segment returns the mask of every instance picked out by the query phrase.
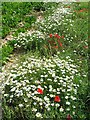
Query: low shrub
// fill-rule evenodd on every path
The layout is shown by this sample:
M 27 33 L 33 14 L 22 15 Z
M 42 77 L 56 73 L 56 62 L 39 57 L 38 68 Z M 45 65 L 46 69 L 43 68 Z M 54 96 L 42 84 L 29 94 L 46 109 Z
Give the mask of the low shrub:
M 1 58 L 0 63 L 1 61 L 2 65 L 4 65 L 8 59 L 10 54 L 13 52 L 14 48 L 14 47 L 8 44 L 6 44 L 1 47 L 3 48 L 0 48 L 1 50 L 1 55 L 0 53 Z

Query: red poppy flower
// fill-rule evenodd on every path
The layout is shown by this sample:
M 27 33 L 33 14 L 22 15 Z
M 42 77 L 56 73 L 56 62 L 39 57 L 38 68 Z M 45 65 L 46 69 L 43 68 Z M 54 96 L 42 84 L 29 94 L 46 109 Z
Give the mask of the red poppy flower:
M 57 38 L 60 39 L 60 37 L 61 36 L 57 35 Z
M 84 12 L 88 10 L 84 8 L 78 11 L 79 12 Z
M 84 12 L 83 8 L 82 10 L 79 10 L 79 12 Z
M 64 39 L 64 36 L 60 37 L 63 39 Z
M 60 40 L 58 40 L 59 45 L 62 47 L 62 42 L 61 44 Z
M 61 100 L 59 96 L 55 96 L 54 101 L 56 102 L 60 102 Z
M 54 38 L 55 36 L 57 39 L 58 34 L 54 34 Z
M 67 116 L 67 120 L 71 120 L 71 117 L 69 113 Z
M 62 47 L 62 44 L 61 41 L 59 45 Z
M 57 34 L 56 34 L 53 36 L 57 38 L 60 39 L 60 36 Z
M 48 35 L 50 36 L 51 39 L 53 35 L 52 34 Z
M 67 8 L 70 8 L 70 6 L 67 6 Z
M 37 91 L 39 94 L 43 94 L 43 90 L 39 88 L 38 87 Z
M 58 46 L 52 46 L 52 48 L 58 49 Z

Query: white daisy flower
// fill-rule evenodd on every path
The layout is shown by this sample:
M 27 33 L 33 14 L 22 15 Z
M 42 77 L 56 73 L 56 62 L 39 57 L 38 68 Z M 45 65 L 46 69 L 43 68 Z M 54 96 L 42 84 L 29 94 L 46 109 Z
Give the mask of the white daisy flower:
M 41 113 L 37 112 L 36 115 L 36 117 L 42 117 Z
M 70 101 L 69 103 L 67 100 L 66 105 L 70 105 Z
M 52 110 L 48 107 L 47 110 L 48 111 Z
M 65 99 L 68 99 L 68 96 L 65 96 Z
M 23 107 L 23 104 L 19 104 L 19 107 Z
M 36 112 L 38 110 L 35 108 L 33 108 L 32 111 Z
M 64 110 L 61 106 L 60 111 L 61 112 L 65 111 Z
M 68 111 L 70 111 L 70 108 L 65 109 Z

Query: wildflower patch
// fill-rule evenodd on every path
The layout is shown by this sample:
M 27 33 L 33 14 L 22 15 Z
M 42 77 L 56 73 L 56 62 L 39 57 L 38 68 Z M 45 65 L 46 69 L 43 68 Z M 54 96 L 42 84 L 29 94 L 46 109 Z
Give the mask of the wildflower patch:
M 43 58 L 35 58 L 32 56 L 25 61 L 20 64 L 21 65 L 14 66 L 9 74 L 5 76 L 10 81 L 6 81 L 3 88 L 4 89 L 3 93 L 6 101 L 6 103 L 8 106 L 10 105 L 18 110 L 21 109 L 27 111 L 25 110 L 30 109 L 33 117 L 35 116 L 41 118 L 45 118 L 52 115 L 52 117 L 56 117 L 54 116 L 57 115 L 57 117 L 64 118 L 66 118 L 69 113 L 73 118 L 76 113 L 77 115 L 76 110 L 77 104 L 76 106 L 77 98 L 77 92 L 79 85 L 74 82 L 74 76 L 78 74 L 78 69 L 77 71 L 78 66 L 73 64 L 73 62 L 70 58 L 66 61 L 61 59 L 56 55 L 56 56 L 49 58 L 51 59 Z M 47 113 L 47 117 L 46 115 Z

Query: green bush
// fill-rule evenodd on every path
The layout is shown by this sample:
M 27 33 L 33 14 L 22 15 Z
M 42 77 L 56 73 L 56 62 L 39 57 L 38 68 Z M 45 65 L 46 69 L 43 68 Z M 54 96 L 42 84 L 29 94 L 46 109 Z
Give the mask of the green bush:
M 27 16 L 29 17 L 25 17 L 24 20 L 26 22 L 30 24 L 36 21 L 36 18 L 33 16 Z
M 18 28 L 18 23 L 24 20 L 24 17 L 25 19 L 25 21 L 30 24 L 29 26 L 31 26 L 31 24 L 35 22 L 35 20 L 36 20 L 34 16 L 33 16 L 26 18 L 25 17 L 25 15 L 31 14 L 31 11 L 33 11 L 33 8 L 36 9 L 40 8 L 39 9 L 43 8 L 43 4 L 45 3 L 39 2 L 41 3 L 35 2 L 23 2 L 25 3 L 20 2 L 16 3 L 18 2 L 3 2 L 2 5 L 2 23 L 3 27 L 2 38 L 5 38 L 7 34 L 11 31 L 12 28 Z M 26 26 L 24 27 L 26 28 Z M 28 25 L 27 27 L 28 29 Z
M 0 57 L 1 55 L 1 60 L 0 61 L 2 64 L 3 66 L 7 61 L 8 59 L 10 54 L 13 52 L 14 48 L 14 47 L 10 45 L 8 43 L 4 45 L 3 45 L 1 49 L 0 47 L 1 52 Z

